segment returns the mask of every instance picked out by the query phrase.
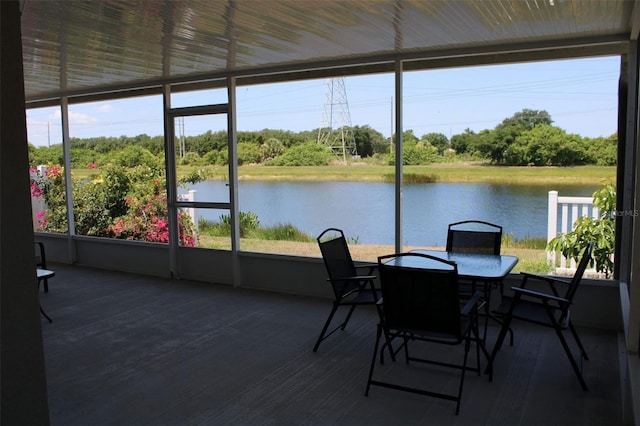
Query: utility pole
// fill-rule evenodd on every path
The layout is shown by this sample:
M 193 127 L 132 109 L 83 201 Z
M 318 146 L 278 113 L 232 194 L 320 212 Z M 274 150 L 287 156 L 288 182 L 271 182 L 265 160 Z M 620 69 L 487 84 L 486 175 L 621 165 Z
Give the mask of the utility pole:
M 178 117 L 178 125 L 180 133 L 179 140 L 179 154 L 180 158 L 184 158 L 185 154 L 186 146 L 184 132 L 184 117 Z
M 393 112 L 394 108 L 393 101 L 393 96 L 391 97 L 390 106 L 390 154 L 394 153 L 393 152 L 393 127 L 394 129 L 393 120 Z

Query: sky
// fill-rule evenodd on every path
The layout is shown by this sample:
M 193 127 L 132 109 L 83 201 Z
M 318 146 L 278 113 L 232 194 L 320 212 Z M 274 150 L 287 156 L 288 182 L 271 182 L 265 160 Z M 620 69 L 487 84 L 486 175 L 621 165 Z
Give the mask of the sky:
M 569 133 L 575 133 L 585 137 L 611 136 L 617 129 L 617 97 L 620 57 L 595 58 L 407 72 L 403 74 L 403 128 L 414 132 L 417 137 L 430 133 L 443 133 L 449 138 L 468 129 L 476 132 L 493 128 L 503 120 L 524 109 L 547 110 L 555 124 Z M 331 121 L 336 129 L 341 123 L 361 126 L 368 125 L 389 138 L 394 128 L 394 74 L 346 77 L 342 81 L 321 79 L 298 82 L 237 87 L 237 123 L 239 131 L 258 131 L 266 128 L 288 130 L 296 132 L 324 127 Z M 70 136 L 79 138 L 107 136 L 163 135 L 161 96 L 131 99 L 107 101 L 70 105 Z M 33 145 L 44 146 L 62 143 L 59 108 L 41 108 L 27 111 L 28 140 Z M 226 129 L 226 116 L 188 117 L 177 123 L 176 133 L 188 136 Z M 214 104 L 227 102 L 225 89 L 172 95 L 172 107 Z

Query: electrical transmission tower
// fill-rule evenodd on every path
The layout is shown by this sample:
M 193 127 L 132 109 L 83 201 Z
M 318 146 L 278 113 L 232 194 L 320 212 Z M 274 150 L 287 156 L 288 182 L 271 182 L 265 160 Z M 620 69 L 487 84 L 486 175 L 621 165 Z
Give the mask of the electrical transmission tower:
M 327 146 L 336 155 L 347 161 L 347 156 L 352 157 L 357 156 L 357 150 L 352 128 L 344 80 L 344 78 L 335 78 L 327 80 L 324 109 L 321 126 L 318 132 L 318 143 Z

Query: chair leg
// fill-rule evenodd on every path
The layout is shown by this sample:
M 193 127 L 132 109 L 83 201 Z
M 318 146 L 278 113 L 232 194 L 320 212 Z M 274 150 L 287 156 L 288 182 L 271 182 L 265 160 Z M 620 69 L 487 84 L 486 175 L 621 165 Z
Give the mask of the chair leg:
M 514 343 L 514 336 L 512 328 L 508 328 L 509 338 L 509 345 L 512 347 Z M 499 284 L 501 298 L 504 294 L 504 282 L 499 280 L 498 284 Z M 497 322 L 501 324 L 500 320 L 494 317 L 493 317 Z
M 489 376 L 489 381 L 492 381 L 493 373 L 493 365 L 495 358 L 503 343 L 505 337 L 507 333 L 510 329 L 510 325 L 512 320 L 512 315 L 516 305 L 520 299 L 520 294 L 517 294 L 515 298 L 513 299 L 507 314 L 503 317 L 502 324 L 499 335 L 489 358 L 487 369 L 485 371 Z
M 352 305 L 344 321 L 341 326 L 341 329 L 344 330 L 349 321 L 356 306 L 357 305 Z
M 41 305 L 40 306 L 40 311 L 43 316 L 50 322 L 48 323 L 52 323 L 52 319 L 46 314 Z
M 581 352 L 581 357 L 585 360 L 589 360 L 588 356 L 584 347 L 574 327 L 572 322 L 570 320 L 569 323 L 569 328 Z
M 334 302 L 331 312 L 325 323 L 316 343 L 314 347 L 313 351 L 316 352 L 321 342 L 332 334 L 339 329 L 344 330 L 346 327 L 356 306 L 352 304 L 345 318 L 341 324 L 327 333 L 327 329 L 330 327 L 331 322 L 334 317 L 337 310 L 340 305 L 338 303 Z
M 408 364 L 409 364 L 409 353 L 408 349 L 409 343 L 409 339 L 405 334 L 403 337 L 403 341 L 405 357 L 405 363 Z
M 397 361 L 396 360 L 395 356 L 396 354 L 391 343 L 391 338 L 388 334 L 387 330 L 383 330 L 385 337 L 385 342 L 380 350 L 380 354 L 381 364 L 384 364 L 384 354 L 385 348 L 389 348 L 388 349 L 392 363 L 393 362 Z
M 374 368 L 376 361 L 380 338 L 382 333 L 382 328 L 379 324 L 377 327 L 376 338 L 371 364 L 365 393 L 365 396 L 368 396 L 368 394 L 372 380 Z
M 479 337 L 479 332 L 478 319 L 476 314 L 473 320 L 471 329 L 475 338 L 476 342 L 476 355 L 477 375 L 480 376 L 481 365 L 480 360 L 480 348 L 482 347 L 484 351 L 484 343 L 486 340 L 486 328 L 485 331 L 485 338 L 481 341 Z
M 467 363 L 469 350 L 470 348 L 470 344 L 471 338 L 469 330 L 465 339 L 465 350 L 462 369 L 461 374 L 458 393 L 456 401 L 456 410 L 455 415 L 459 415 L 463 387 Z
M 324 340 L 326 332 L 337 310 L 338 306 L 336 303 L 334 303 L 331 311 L 325 323 L 319 336 L 313 349 L 313 352 L 316 352 L 319 347 L 320 343 Z
M 577 364 L 560 328 L 558 327 L 554 327 L 556 333 L 560 340 L 564 350 L 579 381 L 584 391 L 588 391 L 587 385 Z

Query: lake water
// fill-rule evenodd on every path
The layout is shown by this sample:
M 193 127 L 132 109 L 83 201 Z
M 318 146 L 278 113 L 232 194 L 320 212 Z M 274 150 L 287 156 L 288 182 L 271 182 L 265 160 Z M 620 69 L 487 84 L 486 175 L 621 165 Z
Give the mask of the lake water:
M 598 186 L 538 186 L 498 184 L 444 183 L 429 184 L 406 184 L 403 188 L 403 219 L 402 240 L 404 245 L 445 246 L 447 225 L 453 222 L 470 219 L 486 220 L 503 226 L 503 232 L 520 239 L 524 237 L 546 237 L 548 192 L 556 189 L 560 196 L 591 196 Z M 362 244 L 394 244 L 394 184 L 388 183 L 337 182 L 239 182 L 239 203 L 241 212 L 255 212 L 263 226 L 291 223 L 304 232 L 316 237 L 326 227 L 337 227 L 343 229 L 346 235 Z M 197 190 L 196 201 L 225 202 L 229 200 L 228 189 L 224 181 L 205 181 L 189 187 Z M 198 209 L 198 215 L 217 222 L 222 211 L 216 210 Z

